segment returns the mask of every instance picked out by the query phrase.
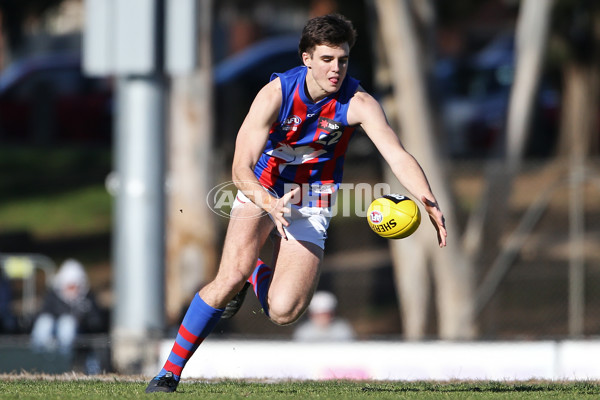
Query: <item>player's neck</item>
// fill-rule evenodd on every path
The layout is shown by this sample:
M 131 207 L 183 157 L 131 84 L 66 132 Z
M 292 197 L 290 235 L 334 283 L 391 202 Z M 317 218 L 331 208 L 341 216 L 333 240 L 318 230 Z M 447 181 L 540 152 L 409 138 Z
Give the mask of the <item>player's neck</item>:
M 317 103 L 326 97 L 331 93 L 328 93 L 320 87 L 314 79 L 308 73 L 305 80 L 305 94 L 309 100 L 310 100 L 314 103 Z

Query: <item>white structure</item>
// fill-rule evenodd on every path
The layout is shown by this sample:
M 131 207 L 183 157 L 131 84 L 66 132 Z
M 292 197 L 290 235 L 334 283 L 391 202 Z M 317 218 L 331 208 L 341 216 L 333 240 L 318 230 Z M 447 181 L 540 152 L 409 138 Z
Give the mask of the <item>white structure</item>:
M 182 378 L 190 378 L 309 379 L 314 380 L 337 379 L 411 380 L 525 380 L 534 379 L 557 380 L 600 380 L 600 341 L 483 342 L 415 342 L 361 341 L 346 343 L 324 343 L 310 344 L 280 341 L 209 340 L 201 345 L 184 370 Z M 173 342 L 169 339 L 161 344 L 161 365 L 167 358 Z

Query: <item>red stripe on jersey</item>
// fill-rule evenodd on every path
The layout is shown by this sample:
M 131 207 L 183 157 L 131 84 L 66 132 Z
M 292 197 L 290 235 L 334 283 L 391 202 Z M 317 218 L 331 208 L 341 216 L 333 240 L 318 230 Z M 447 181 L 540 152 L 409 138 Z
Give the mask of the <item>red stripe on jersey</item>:
M 340 157 L 345 157 L 346 151 L 353 132 L 355 128 L 353 127 L 345 127 L 340 140 L 335 149 L 335 157 L 336 159 Z
M 331 101 L 326 105 L 323 107 L 319 116 L 322 117 L 329 118 L 327 119 L 335 120 L 335 119 L 337 99 L 336 97 L 335 101 Z M 319 139 L 318 135 L 318 131 L 314 137 L 315 141 Z M 319 130 L 317 127 L 317 131 Z
M 187 341 L 193 344 L 196 344 L 197 339 L 198 341 L 198 336 L 191 334 L 182 324 L 178 332 L 181 337 L 182 337 Z
M 353 127 L 345 127 L 340 140 L 335 147 L 334 155 L 331 161 L 325 164 L 322 171 L 321 180 L 323 184 L 335 182 L 335 173 L 341 173 L 344 171 L 336 171 L 339 159 L 345 157 L 345 153 L 346 151 L 353 132 L 355 128 Z M 328 207 L 330 202 L 330 196 L 321 199 L 319 206 Z
M 310 182 L 310 177 L 315 169 L 313 164 L 322 163 L 324 167 L 333 162 L 335 164 L 335 160 L 330 160 L 323 163 L 319 158 L 315 158 L 304 163 L 298 166 L 295 179 L 296 182 Z M 319 116 L 329 119 L 334 120 L 336 112 L 337 97 L 332 99 L 326 104 L 322 106 Z M 317 143 L 321 134 L 323 131 L 317 126 L 313 136 L 311 145 L 317 150 L 321 149 L 325 145 Z M 322 183 L 327 183 L 321 178 Z
M 279 165 L 284 161 L 280 159 L 275 157 L 271 157 L 268 159 L 267 166 L 262 170 L 258 179 L 262 186 L 267 187 L 265 188 L 270 188 L 274 187 L 276 182 L 279 175 Z
M 291 110 L 291 114 L 284 117 L 298 116 L 301 120 L 300 124 L 295 126 L 286 133 L 286 139 L 280 143 L 291 145 L 292 147 L 302 136 L 303 125 L 305 121 L 307 112 L 307 107 L 302 100 L 299 93 L 299 84 L 294 91 L 294 97 L 293 106 Z M 279 169 L 280 164 L 284 163 L 284 160 L 274 157 L 270 157 L 265 168 L 263 170 L 258 178 L 259 182 L 264 186 L 268 188 L 274 187 L 280 174 Z M 271 127 L 270 134 L 275 130 L 275 124 Z
M 337 155 L 340 142 L 338 141 L 334 147 L 334 153 L 331 159 L 324 163 L 321 171 L 320 180 L 322 185 L 332 184 L 335 183 L 333 177 L 337 162 Z M 320 115 L 329 119 L 335 120 L 337 99 L 337 95 L 334 102 L 333 101 L 324 108 Z M 331 206 L 331 195 L 327 194 L 323 194 L 317 202 L 316 207 L 327 207 Z M 346 131 L 343 131 L 340 141 L 344 139 L 343 135 Z M 317 136 L 315 140 L 319 139 Z M 319 129 L 317 129 L 318 134 Z
M 336 145 L 334 150 L 334 154 L 332 158 L 332 162 L 327 164 L 323 171 L 322 176 L 323 180 L 333 180 L 337 163 L 338 157 L 344 157 L 347 148 L 353 132 L 355 127 L 345 127 L 342 133 L 341 137 L 339 141 Z
M 164 366 L 164 370 L 172 372 L 175 375 L 180 376 L 183 369 L 183 367 L 181 366 L 179 366 L 167 360 Z
M 301 136 L 307 113 L 307 107 L 302 100 L 299 93 L 300 85 L 297 86 L 294 92 L 294 97 L 292 105 L 291 114 L 300 118 L 301 120 L 299 125 L 295 126 L 296 130 L 291 130 L 287 133 L 286 138 L 286 142 L 291 145 L 295 144 Z M 286 118 L 291 116 L 289 114 Z
M 315 159 L 308 160 L 299 165 L 296 166 L 296 172 L 294 182 L 304 183 L 309 182 L 309 178 L 311 174 L 314 169 L 314 164 L 320 163 L 318 158 L 313 158 Z M 302 193 L 300 197 L 304 197 L 305 193 Z M 298 204 L 302 202 L 299 200 Z

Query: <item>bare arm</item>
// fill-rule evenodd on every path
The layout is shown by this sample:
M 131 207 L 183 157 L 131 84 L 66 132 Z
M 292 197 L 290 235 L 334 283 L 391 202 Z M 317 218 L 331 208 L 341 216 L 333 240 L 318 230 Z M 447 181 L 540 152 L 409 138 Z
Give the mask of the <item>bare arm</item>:
M 256 96 L 244 121 L 241 126 L 237 136 L 232 168 L 232 179 L 236 186 L 240 190 L 255 204 L 273 216 L 275 224 L 282 237 L 287 238 L 281 226 L 288 226 L 289 222 L 284 217 L 284 213 L 290 212 L 285 205 L 297 190 L 287 193 L 280 200 L 274 197 L 261 186 L 254 174 L 254 168 L 265 147 L 271 125 L 277 117 L 282 100 L 280 80 L 275 79 L 263 87 Z
M 443 214 L 438 205 L 423 170 L 415 158 L 406 151 L 398 137 L 389 125 L 380 104 L 369 94 L 361 90 L 355 94 L 351 101 L 348 113 L 348 124 L 360 124 L 366 133 L 373 142 L 390 167 L 392 171 L 401 184 L 417 199 L 421 201 L 427 212 L 436 230 L 440 247 L 445 246 L 447 234 Z

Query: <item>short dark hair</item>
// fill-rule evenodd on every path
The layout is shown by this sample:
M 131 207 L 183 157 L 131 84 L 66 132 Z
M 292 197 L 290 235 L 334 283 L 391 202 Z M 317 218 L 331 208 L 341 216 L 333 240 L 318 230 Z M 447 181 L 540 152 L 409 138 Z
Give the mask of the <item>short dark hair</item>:
M 299 45 L 299 54 L 301 58 L 304 52 L 312 53 L 315 47 L 319 45 L 339 46 L 347 42 L 351 49 L 356 40 L 356 31 L 353 26 L 352 22 L 345 17 L 339 14 L 328 14 L 321 16 L 315 17 L 309 20 L 303 29 Z

